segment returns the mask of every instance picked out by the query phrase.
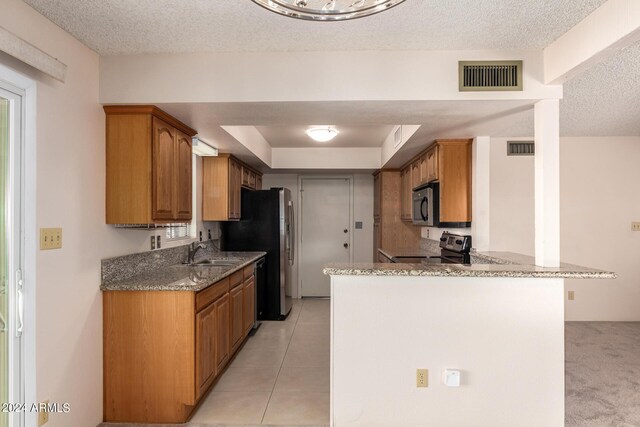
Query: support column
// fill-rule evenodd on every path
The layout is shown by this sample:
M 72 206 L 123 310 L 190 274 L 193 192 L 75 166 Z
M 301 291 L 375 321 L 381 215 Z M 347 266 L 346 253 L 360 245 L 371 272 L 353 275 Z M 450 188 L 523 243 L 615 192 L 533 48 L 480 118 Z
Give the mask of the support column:
M 534 108 L 535 132 L 535 265 L 546 267 L 558 267 L 560 262 L 560 221 L 559 150 L 559 99 L 550 99 L 537 102 Z
M 471 232 L 473 239 L 473 246 L 478 251 L 490 251 L 490 137 L 486 136 L 479 136 L 474 138 L 472 152 L 472 223 Z

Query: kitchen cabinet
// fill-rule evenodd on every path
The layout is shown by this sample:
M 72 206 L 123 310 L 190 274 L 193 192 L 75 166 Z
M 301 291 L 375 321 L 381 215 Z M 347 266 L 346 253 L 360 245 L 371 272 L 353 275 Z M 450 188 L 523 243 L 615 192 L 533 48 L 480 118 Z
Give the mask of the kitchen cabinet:
M 439 150 L 438 148 L 438 144 L 436 143 L 425 154 L 426 158 L 426 171 L 425 182 L 431 182 L 437 180 L 439 175 L 439 169 L 438 154 Z
M 252 190 L 256 190 L 259 178 L 260 188 L 262 183 L 262 175 L 228 154 L 221 154 L 216 157 L 203 157 L 203 221 L 231 221 L 241 219 L 241 191 L 243 187 Z
M 255 318 L 255 278 L 253 274 L 246 278 L 243 285 L 243 321 L 244 333 L 248 334 L 252 328 L 254 324 Z
M 258 174 L 256 174 L 256 190 L 262 190 L 262 175 Z
M 439 183 L 440 205 L 439 222 L 458 227 L 462 224 L 467 224 L 471 222 L 472 215 L 471 208 L 471 191 L 472 187 L 471 176 L 471 155 L 472 139 L 443 139 L 436 141 L 404 166 L 403 170 L 410 167 L 413 174 L 416 170 L 417 163 L 420 177 L 416 184 L 415 175 L 411 178 L 414 186 L 434 182 Z
M 196 131 L 154 106 L 105 106 L 106 122 L 106 223 L 137 225 L 190 222 L 192 215 L 192 172 L 191 137 L 195 135 Z
M 426 154 L 420 155 L 419 162 L 420 167 L 419 165 L 420 174 L 419 185 L 425 184 L 427 181 L 428 172 L 427 169 L 427 158 Z
M 196 406 L 224 371 L 231 359 L 241 346 L 253 325 L 255 309 L 255 291 L 254 266 L 250 265 L 198 292 L 182 291 L 104 291 L 103 296 L 104 388 L 104 418 L 106 422 L 143 423 L 185 423 Z
M 230 298 L 229 293 L 226 293 L 214 303 L 216 314 L 216 350 L 215 354 L 216 372 L 221 372 L 226 364 L 229 361 L 230 355 Z
M 197 390 L 196 397 L 199 398 L 204 394 L 215 378 L 217 368 L 216 364 L 217 338 L 217 316 L 215 303 L 208 306 L 208 307 L 196 314 L 196 384 Z
M 401 171 L 393 170 L 382 170 L 374 173 L 374 243 L 373 258 L 374 262 L 378 261 L 378 248 L 395 249 L 418 247 L 420 238 L 420 228 L 401 220 L 402 198 L 402 178 Z
M 401 170 L 401 221 L 412 221 L 412 180 L 411 165 L 408 165 Z
M 232 353 L 236 350 L 242 341 L 244 331 L 243 304 L 243 282 L 241 281 L 238 285 L 230 291 L 230 309 L 231 315 L 230 324 L 230 338 Z
M 420 159 L 416 159 L 416 160 L 412 162 L 410 166 L 411 168 L 411 183 L 412 189 L 413 189 L 420 185 L 421 181 L 420 174 Z

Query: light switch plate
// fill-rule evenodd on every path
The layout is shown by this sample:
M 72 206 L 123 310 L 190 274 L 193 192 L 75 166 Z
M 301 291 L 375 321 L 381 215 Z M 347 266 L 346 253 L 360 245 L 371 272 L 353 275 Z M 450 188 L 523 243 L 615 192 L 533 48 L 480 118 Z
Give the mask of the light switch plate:
M 640 222 L 632 222 L 632 231 L 640 231 Z
M 443 372 L 443 382 L 445 386 L 452 387 L 459 387 L 461 380 L 461 373 L 459 370 L 451 369 L 445 369 Z
M 60 249 L 62 246 L 62 228 L 40 228 L 40 249 L 43 250 Z
M 575 300 L 575 291 L 571 290 L 569 291 L 568 292 L 568 300 L 571 301 Z
M 49 414 L 47 410 L 46 410 L 49 403 L 49 400 L 45 400 L 40 406 L 38 409 L 38 426 L 40 427 L 47 423 L 49 420 Z

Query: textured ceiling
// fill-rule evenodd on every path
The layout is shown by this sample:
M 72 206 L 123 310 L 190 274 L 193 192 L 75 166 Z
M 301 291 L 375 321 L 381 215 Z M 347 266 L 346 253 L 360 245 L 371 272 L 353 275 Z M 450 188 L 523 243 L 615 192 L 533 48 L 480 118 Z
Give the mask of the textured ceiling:
M 277 15 L 245 0 L 24 0 L 30 5 L 97 52 L 105 55 L 174 52 L 384 50 L 535 49 L 541 49 L 575 25 L 607 0 L 409 0 L 386 12 L 363 19 L 346 22 L 316 22 L 300 21 Z
M 560 104 L 560 123 L 562 136 L 640 136 L 640 43 L 635 43 L 579 75 L 564 85 L 564 98 Z

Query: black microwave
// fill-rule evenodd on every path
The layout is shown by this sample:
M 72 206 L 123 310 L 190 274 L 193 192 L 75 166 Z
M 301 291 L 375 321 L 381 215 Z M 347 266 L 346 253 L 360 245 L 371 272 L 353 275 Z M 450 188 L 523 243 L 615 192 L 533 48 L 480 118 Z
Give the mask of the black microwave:
M 439 194 L 439 183 L 430 183 L 413 190 L 412 215 L 413 224 L 417 225 L 435 227 L 439 227 L 439 211 L 440 213 L 439 203 L 440 199 Z

